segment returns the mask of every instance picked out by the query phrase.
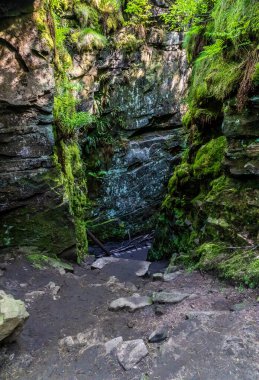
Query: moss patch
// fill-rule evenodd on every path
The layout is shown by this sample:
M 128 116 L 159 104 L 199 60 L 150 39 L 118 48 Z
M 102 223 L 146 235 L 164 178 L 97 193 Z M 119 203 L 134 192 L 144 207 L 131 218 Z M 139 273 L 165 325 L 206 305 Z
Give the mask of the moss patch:
M 44 269 L 48 267 L 52 267 L 58 269 L 65 269 L 70 271 L 74 269 L 73 268 L 70 264 L 66 263 L 55 256 L 54 257 L 48 256 L 41 254 L 36 253 L 32 253 L 26 256 L 27 259 L 35 268 L 40 269 Z

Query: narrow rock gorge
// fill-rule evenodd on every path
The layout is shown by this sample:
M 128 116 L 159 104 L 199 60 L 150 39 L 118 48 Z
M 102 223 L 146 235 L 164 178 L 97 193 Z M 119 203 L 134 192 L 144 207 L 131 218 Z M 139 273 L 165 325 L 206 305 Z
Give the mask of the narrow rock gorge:
M 258 375 L 257 321 L 259 273 L 259 132 L 258 4 L 256 0 L 28 0 L 0 0 L 0 341 L 0 378 L 6 380 L 52 379 L 129 380 L 255 379 Z
M 241 50 L 228 57 L 222 57 L 225 39 L 218 39 L 223 27 L 218 25 L 222 15 L 218 4 L 213 11 L 215 42 L 203 38 L 207 30 L 182 32 L 185 27 L 171 21 L 170 1 L 146 3 L 146 16 L 139 16 L 134 8 L 124 8 L 111 3 L 109 9 L 98 3 L 30 1 L 11 5 L 2 1 L 1 8 L 1 221 L 1 250 L 59 256 L 76 250 L 79 260 L 87 254 L 86 228 L 90 228 L 103 240 L 118 239 L 156 230 L 154 246 L 149 255 L 151 259 L 173 256 L 173 260 L 224 272 L 227 261 L 226 277 L 241 279 L 252 269 L 245 281 L 256 284 L 258 277 L 257 251 L 258 241 L 258 140 L 257 52 L 254 46 L 253 26 L 242 39 L 250 41 L 248 57 L 243 57 Z M 230 5 L 225 5 L 226 12 L 234 12 Z M 235 39 L 229 36 L 232 44 L 236 50 Z M 215 46 L 216 51 L 211 53 L 205 53 Z M 169 181 L 168 195 L 164 196 Z M 241 3 L 236 10 L 242 12 Z M 225 17 L 221 25 L 229 21 Z

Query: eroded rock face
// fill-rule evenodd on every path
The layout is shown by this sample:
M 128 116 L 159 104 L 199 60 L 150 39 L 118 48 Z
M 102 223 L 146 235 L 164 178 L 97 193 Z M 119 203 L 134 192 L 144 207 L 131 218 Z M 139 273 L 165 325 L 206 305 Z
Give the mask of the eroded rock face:
M 111 154 L 107 162 L 103 163 L 103 168 L 106 172 L 98 186 L 98 192 L 91 196 L 98 202 L 94 212 L 94 216 L 104 220 L 116 218 L 123 222 L 126 230 L 133 232 L 139 232 L 150 222 L 153 215 L 161 203 L 168 180 L 173 171 L 174 166 L 180 162 L 181 153 L 185 145 L 185 131 L 181 124 L 181 119 L 184 109 L 181 101 L 185 93 L 190 72 L 187 63 L 186 55 L 182 47 L 182 34 L 167 31 L 154 27 L 147 31 L 147 43 L 134 52 L 128 53 L 116 50 L 103 50 L 95 62 L 95 70 L 90 70 L 91 75 L 86 76 L 84 80 L 92 85 L 87 106 L 91 108 L 95 98 L 100 97 L 104 99 L 102 113 L 106 117 L 110 117 L 116 135 Z M 89 178 L 90 197 L 93 179 Z
M 8 247 L 23 246 L 58 254 L 74 244 L 74 229 L 69 214 L 67 205 L 63 203 L 62 191 L 53 190 L 58 173 L 54 167 L 52 159 L 54 144 L 52 108 L 53 108 L 54 74 L 51 64 L 51 54 L 40 38 L 32 13 L 28 13 L 27 4 L 21 5 L 16 9 L 15 16 L 9 18 L 11 10 L 6 13 L 6 18 L 2 18 L 0 22 L 0 116 L 0 211 L 1 215 L 0 236 L 0 247 Z
M 0 291 L 0 342 L 6 338 L 13 334 L 20 328 L 21 328 L 26 319 L 30 316 L 29 315 L 26 310 L 25 306 L 23 302 L 19 300 L 15 300 L 12 296 L 8 295 L 3 291 Z

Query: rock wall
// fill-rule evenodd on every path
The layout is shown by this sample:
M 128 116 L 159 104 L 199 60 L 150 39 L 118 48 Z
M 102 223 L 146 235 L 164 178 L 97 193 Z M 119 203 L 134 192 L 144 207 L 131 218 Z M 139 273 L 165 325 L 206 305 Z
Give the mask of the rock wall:
M 157 225 L 155 242 L 149 257 L 155 259 L 165 256 L 172 257 L 172 265 L 176 263 L 183 263 L 188 266 L 205 270 L 214 270 L 222 277 L 240 282 L 244 282 L 251 287 L 258 285 L 259 277 L 258 254 L 259 233 L 258 229 L 259 205 L 258 170 L 259 161 L 258 146 L 258 125 L 259 121 L 258 104 L 258 99 L 254 94 L 247 103 L 246 107 L 241 113 L 237 111 L 234 98 L 225 104 L 223 122 L 219 124 L 222 128 L 212 137 L 195 146 L 195 135 L 189 134 L 189 143 L 195 150 L 187 155 L 176 169 L 169 182 L 167 195 L 163 202 L 161 214 Z
M 100 238 L 122 237 L 129 231 L 132 235 L 154 226 L 155 214 L 164 195 L 167 182 L 174 166 L 179 163 L 185 143 L 185 133 L 180 122 L 184 109 L 181 101 L 185 93 L 189 71 L 185 53 L 182 47 L 182 34 L 166 31 L 158 16 L 164 9 L 158 3 L 153 8 L 152 25 L 146 29 L 135 47 L 129 50 L 118 47 L 117 42 L 130 31 L 120 28 L 109 37 L 110 41 L 108 47 L 83 50 L 72 38 L 75 25 L 80 30 L 80 21 L 70 8 L 62 3 L 62 17 L 56 13 L 55 21 L 51 20 L 53 14 L 44 7 L 44 1 L 29 1 L 25 3 L 3 4 L 0 9 L 1 13 L 0 53 L 1 57 L 0 69 L 1 85 L 0 93 L 1 117 L 0 163 L 1 167 L 1 249 L 20 248 L 24 251 L 59 254 L 74 246 L 76 240 L 82 255 L 86 253 L 85 230 L 87 225 L 94 229 L 93 225 L 113 221 L 97 231 Z M 76 99 L 76 112 L 96 114 L 96 123 L 88 130 L 77 130 L 70 135 L 59 129 L 60 113 L 53 121 L 53 97 L 63 96 L 66 91 Z M 55 39 L 65 24 L 68 31 L 61 43 Z M 88 205 L 86 178 L 88 182 L 91 205 Z M 96 141 L 91 148 L 90 140 Z M 52 158 L 55 151 L 55 166 Z M 52 124 L 56 124 L 56 133 Z
M 0 126 L 0 246 L 1 250 L 13 248 L 35 253 L 40 252 L 45 252 L 49 254 L 58 254 L 75 244 L 74 229 L 67 204 L 63 202 L 63 190 L 56 185 L 59 174 L 52 161 L 53 150 L 55 142 L 52 124 L 53 95 L 55 86 L 53 68 L 51 64 L 52 55 L 49 49 L 42 41 L 35 23 L 32 2 L 20 3 L 1 5 L 0 34 L 0 113 L 1 117 Z
M 185 132 L 181 123 L 181 119 L 184 108 L 182 102 L 186 89 L 189 71 L 185 53 L 182 47 L 182 34 L 166 31 L 153 26 L 147 31 L 146 43 L 134 52 L 125 52 L 118 50 L 103 50 L 94 62 L 95 73 L 92 90 L 89 96 L 93 101 L 87 106 L 92 107 L 94 99 L 101 99 L 102 105 L 101 116 L 107 119 L 114 137 L 110 145 L 111 152 L 107 161 L 102 155 L 98 169 L 103 172 L 102 179 L 98 181 L 98 186 L 94 186 L 95 179 L 89 177 L 88 182 L 90 191 L 89 195 L 95 201 L 96 205 L 93 209 L 92 218 L 98 218 L 99 222 L 117 219 L 114 230 L 106 228 L 105 234 L 98 231 L 105 238 L 116 234 L 117 225 L 123 226 L 121 233 L 128 231 L 134 234 L 142 231 L 146 228 L 152 228 L 152 218 L 158 209 L 165 192 L 166 185 L 175 165 L 180 161 L 181 153 L 185 145 Z M 90 192 L 93 187 L 99 191 Z

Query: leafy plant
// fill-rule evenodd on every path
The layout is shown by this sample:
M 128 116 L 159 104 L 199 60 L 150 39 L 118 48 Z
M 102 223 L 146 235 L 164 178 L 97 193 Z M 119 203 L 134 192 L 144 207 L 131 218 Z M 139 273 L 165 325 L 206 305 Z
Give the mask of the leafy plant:
M 147 25 L 150 21 L 152 14 L 151 10 L 152 8 L 148 0 L 129 0 L 126 7 L 125 11 L 130 17 L 130 19 L 128 23 L 132 25 L 139 25 L 139 24 L 143 25 Z
M 61 133 L 63 138 L 71 137 L 75 134 L 77 130 L 90 124 L 93 120 L 93 116 L 87 112 L 77 112 L 76 107 L 78 102 L 73 93 L 73 90 L 69 86 L 62 89 L 60 93 L 55 97 L 54 102 L 54 114 L 55 122 Z
M 205 23 L 210 17 L 210 12 L 216 0 L 176 0 L 170 8 L 169 12 L 162 15 L 162 17 L 166 24 L 169 24 L 171 29 L 176 30 L 188 30 L 191 25 L 199 25 Z

